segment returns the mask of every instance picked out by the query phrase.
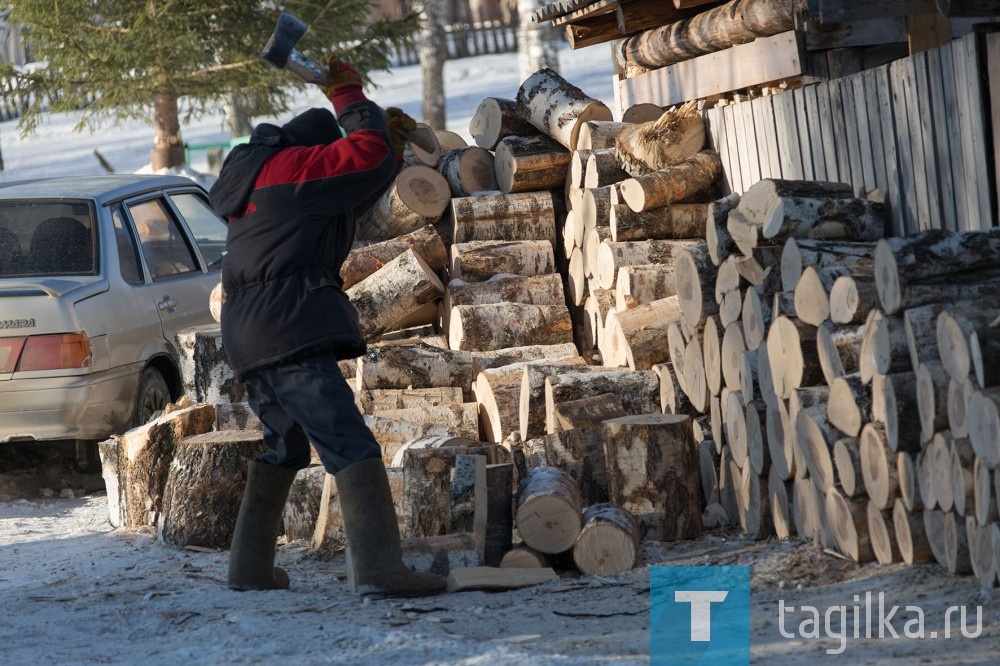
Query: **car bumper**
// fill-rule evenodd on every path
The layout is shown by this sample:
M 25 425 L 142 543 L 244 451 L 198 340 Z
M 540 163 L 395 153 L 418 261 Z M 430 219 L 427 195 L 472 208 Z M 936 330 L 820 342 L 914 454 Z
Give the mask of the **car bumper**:
M 14 441 L 41 441 L 75 439 L 86 440 L 100 440 L 125 431 L 130 427 L 141 366 L 109 370 L 75 377 L 12 379 L 0 383 L 0 443 Z

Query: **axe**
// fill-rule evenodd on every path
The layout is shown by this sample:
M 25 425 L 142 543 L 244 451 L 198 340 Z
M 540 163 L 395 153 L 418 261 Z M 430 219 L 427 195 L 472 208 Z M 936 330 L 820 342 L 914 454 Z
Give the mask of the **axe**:
M 322 86 L 326 83 L 328 74 L 327 70 L 298 51 L 295 46 L 297 42 L 307 31 L 307 26 L 299 18 L 288 12 L 282 12 L 279 16 L 275 29 L 264 48 L 261 57 L 276 68 L 287 70 L 305 82 Z M 412 132 L 397 130 L 402 138 L 424 151 L 432 153 L 439 148 L 431 129 L 419 128 Z

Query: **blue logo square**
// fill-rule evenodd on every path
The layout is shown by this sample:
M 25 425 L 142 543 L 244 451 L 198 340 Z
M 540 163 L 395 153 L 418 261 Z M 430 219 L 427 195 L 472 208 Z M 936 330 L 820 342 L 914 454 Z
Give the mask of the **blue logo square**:
M 745 665 L 750 662 L 750 568 L 746 566 L 653 566 L 650 571 L 650 645 L 651 665 L 675 664 Z

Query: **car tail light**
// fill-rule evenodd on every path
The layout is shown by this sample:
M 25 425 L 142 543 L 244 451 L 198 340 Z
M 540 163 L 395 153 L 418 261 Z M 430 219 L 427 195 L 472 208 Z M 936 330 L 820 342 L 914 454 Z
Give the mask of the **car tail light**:
M 26 340 L 26 337 L 12 337 L 8 338 L 0 338 L 0 373 L 6 374 L 13 373 L 15 369 Z
M 20 360 L 17 366 L 17 371 L 30 371 L 81 368 L 91 365 L 91 355 L 88 337 L 82 333 L 65 334 L 38 336 L 31 336 L 26 339 Z

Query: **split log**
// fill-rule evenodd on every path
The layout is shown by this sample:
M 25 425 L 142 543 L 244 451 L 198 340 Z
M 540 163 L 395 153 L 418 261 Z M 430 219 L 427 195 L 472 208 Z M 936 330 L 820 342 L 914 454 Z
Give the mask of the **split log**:
M 404 520 L 404 535 L 408 538 L 437 536 L 447 534 L 451 526 L 451 474 L 457 455 L 485 455 L 489 464 L 505 463 L 506 451 L 497 445 L 484 445 L 466 440 L 462 443 L 452 440 L 418 440 L 403 450 L 402 463 L 404 486 L 403 508 Z M 433 446 L 442 442 L 444 446 Z
M 326 478 L 328 474 L 322 464 L 314 464 L 300 471 L 296 476 L 291 487 L 283 512 L 283 531 L 287 541 L 302 540 L 310 541 L 313 536 L 320 511 L 322 496 Z
M 926 563 L 934 561 L 934 556 L 925 532 L 925 512 L 908 512 L 901 499 L 897 499 L 893 508 L 893 525 L 901 560 L 908 565 Z
M 548 374 L 544 379 L 545 409 L 545 425 L 547 433 L 556 432 L 555 411 L 556 405 L 569 401 L 607 393 L 614 394 L 620 401 L 627 414 L 647 414 L 659 412 L 659 386 L 656 374 L 651 371 L 611 371 L 597 372 L 563 371 L 556 374 Z
M 605 575 L 619 573 L 629 570 L 635 565 L 639 548 L 640 534 L 638 521 L 629 511 L 609 503 L 603 503 L 590 506 L 583 515 L 583 527 L 573 547 L 573 559 L 581 573 L 588 575 Z
M 486 457 L 481 455 L 467 454 L 455 455 L 454 467 L 451 471 L 451 517 L 450 534 L 468 533 L 474 537 L 482 560 L 486 540 L 487 512 Z
M 165 414 L 140 427 L 128 431 L 123 435 L 114 437 L 101 444 L 102 472 L 108 487 L 109 520 L 114 527 L 135 528 L 158 524 L 163 508 L 164 494 L 175 450 L 181 441 L 189 437 L 209 432 L 215 420 L 215 409 L 209 404 L 198 404 Z
M 706 317 L 718 312 L 717 306 L 708 295 L 713 293 L 717 270 L 711 259 L 706 245 L 696 245 L 680 252 L 676 258 L 675 269 L 677 292 L 685 319 L 690 326 L 697 327 L 703 323 Z
M 612 237 L 615 242 L 635 240 L 672 239 L 690 239 L 703 237 L 705 233 L 705 222 L 708 204 L 693 203 L 695 204 L 673 204 L 636 213 L 627 205 L 620 204 L 611 207 L 609 219 Z
M 447 130 L 434 129 L 434 133 L 441 147 L 442 153 L 446 153 L 461 149 L 468 145 L 465 139 L 457 133 Z
M 901 559 L 896 541 L 892 518 L 892 509 L 880 510 L 874 502 L 868 501 L 867 520 L 871 544 L 875 559 L 881 564 L 886 565 L 891 564 Z
M 571 356 L 577 356 L 578 352 L 575 345 L 568 343 L 556 345 L 534 345 L 504 349 L 486 352 L 476 351 L 472 352 L 472 368 L 475 378 L 480 373 L 488 369 L 513 363 L 549 359 L 560 359 Z
M 609 420 L 603 423 L 607 437 L 605 446 L 609 478 L 609 494 L 612 502 L 626 509 L 638 518 L 644 537 L 669 541 L 699 537 L 701 533 L 700 489 L 697 456 L 692 437 L 689 417 L 666 414 L 648 414 Z
M 541 553 L 554 554 L 561 553 L 572 547 L 582 528 L 582 501 L 576 484 L 566 472 L 554 467 L 538 467 L 520 482 L 516 501 L 515 520 L 518 531 L 525 544 Z
M 878 298 L 873 277 L 856 275 L 844 275 L 837 278 L 830 290 L 829 297 L 831 321 L 838 324 L 858 323 L 866 320 L 870 312 L 878 307 Z
M 568 403 L 563 405 L 591 405 L 596 402 L 600 404 L 600 413 L 578 420 L 576 427 L 563 429 L 545 436 L 544 440 L 547 458 L 551 465 L 566 471 L 577 484 L 585 505 L 608 501 L 607 467 L 603 445 L 603 433 L 601 422 L 626 415 L 617 398 L 609 394 L 602 395 Z
M 720 176 L 722 172 L 721 160 L 715 151 L 705 150 L 677 164 L 652 173 L 623 181 L 620 185 L 622 199 L 633 211 L 640 212 L 683 201 L 709 188 Z
M 580 124 L 577 140 L 576 149 L 581 150 L 590 150 L 613 149 L 615 145 L 615 139 L 621 131 L 632 123 L 607 120 L 588 120 Z
M 326 473 L 323 485 L 320 506 L 310 544 L 311 549 L 332 555 L 345 550 L 347 543 L 342 512 L 334 475 Z M 398 528 L 402 533 L 404 522 L 403 501 L 404 497 L 403 486 L 403 469 L 390 467 L 386 469 Z
M 554 245 L 556 240 L 556 226 L 554 201 L 550 191 L 509 194 L 493 194 L 478 196 L 461 196 L 451 200 L 451 216 L 454 222 L 453 243 L 467 243 L 473 241 L 499 241 L 546 240 Z
M 570 165 L 571 153 L 556 141 L 545 135 L 527 137 L 510 136 L 503 139 L 497 144 L 494 160 L 496 180 L 500 191 L 506 194 L 556 189 L 562 187 L 566 179 L 566 173 Z
M 551 556 L 537 551 L 523 544 L 517 544 L 505 553 L 499 565 L 502 568 L 528 568 L 551 567 L 553 563 Z
M 448 184 L 453 197 L 467 197 L 477 192 L 498 190 L 493 156 L 489 151 L 477 146 L 468 146 L 444 154 L 437 166 L 437 170 L 445 179 Z
M 176 547 L 197 546 L 207 548 L 227 548 L 231 543 L 246 483 L 246 476 L 249 463 L 265 451 L 262 433 L 255 431 L 224 431 L 205 433 L 184 438 L 175 446 L 162 496 L 162 511 L 157 522 L 157 537 L 166 544 Z
M 872 561 L 875 557 L 871 540 L 868 522 L 868 502 L 862 498 L 846 498 L 835 488 L 831 487 L 826 494 L 826 519 L 832 530 L 838 550 L 856 562 L 862 563 Z
M 358 359 L 357 390 L 450 387 L 461 387 L 466 400 L 471 399 L 471 388 L 475 377 L 472 366 L 472 355 L 467 352 L 442 349 L 421 342 L 417 343 L 378 345 L 370 346 L 366 354 Z
M 504 569 L 489 567 L 457 567 L 450 570 L 446 580 L 446 591 L 450 593 L 471 590 L 508 590 L 522 588 L 559 580 L 558 575 L 550 568 L 529 569 L 525 568 L 510 568 Z
M 366 340 L 373 340 L 423 305 L 432 302 L 443 294 L 444 288 L 434 271 L 410 248 L 406 252 L 387 264 L 370 276 L 348 289 L 345 293 L 358 312 L 362 330 Z
M 544 365 L 553 371 L 562 366 L 581 366 L 586 364 L 580 356 L 566 356 L 561 358 L 556 357 L 532 361 L 518 362 L 484 370 L 476 377 L 476 398 L 479 408 L 483 437 L 486 441 L 501 442 L 512 433 L 520 431 L 520 395 L 525 366 L 530 365 L 537 366 Z
M 404 147 L 402 158 L 402 167 L 404 168 L 415 165 L 424 165 L 434 168 L 438 165 L 443 152 L 437 135 L 431 127 L 423 123 L 417 123 L 417 130 L 421 132 L 423 147 L 417 145 L 411 141 L 407 141 Z
M 602 242 L 598 250 L 595 276 L 598 286 L 604 289 L 614 289 L 618 271 L 622 266 L 653 264 L 673 264 L 678 258 L 681 252 L 695 246 L 698 241 L 690 240 L 656 240 L 615 242 L 609 240 Z
M 440 236 L 432 225 L 428 225 L 409 233 L 384 241 L 361 246 L 352 249 L 341 268 L 340 275 L 344 283 L 342 287 L 345 291 L 374 273 L 388 263 L 405 253 L 407 249 L 413 249 L 433 271 L 441 271 L 447 264 L 447 250 Z
M 624 181 L 631 175 L 620 167 L 613 150 L 600 150 L 591 152 L 588 158 L 584 178 L 584 187 L 589 189 L 609 186 Z
M 415 231 L 438 220 L 446 210 L 451 198 L 450 188 L 445 178 L 431 167 L 424 165 L 412 165 L 400 171 L 388 189 L 370 209 L 357 220 L 355 237 L 359 240 L 383 241 Z
M 870 382 L 875 374 L 888 375 L 912 370 L 909 349 L 906 339 L 905 324 L 901 316 L 887 316 L 880 310 L 872 310 L 866 322 L 867 329 L 862 341 L 861 354 L 859 360 L 859 371 L 864 382 Z
M 470 122 L 469 133 L 478 146 L 487 150 L 494 150 L 500 141 L 509 136 L 531 136 L 539 134 L 540 130 L 535 127 L 518 113 L 517 106 L 514 100 L 492 97 L 487 97 L 478 106 Z
M 524 276 L 531 276 L 547 274 L 555 272 L 555 262 L 552 243 L 546 240 L 530 240 L 526 241 L 476 241 L 454 244 L 451 248 L 450 276 L 470 282 L 483 281 L 500 274 L 510 274 Z
M 516 99 L 522 116 L 527 118 L 532 124 L 570 150 L 576 150 L 581 125 L 589 121 L 612 121 L 612 113 L 605 104 L 588 96 L 580 89 L 567 81 L 554 71 L 547 67 L 534 73 L 520 85 Z
M 627 127 L 616 138 L 615 154 L 623 169 L 633 176 L 640 176 L 665 168 L 689 158 L 701 151 L 705 143 L 705 123 L 694 102 L 689 102 L 661 113 L 657 119 Z
M 737 193 L 733 193 L 724 198 L 708 204 L 706 219 L 705 238 L 711 260 L 718 267 L 727 257 L 737 251 L 736 245 L 727 229 L 727 221 L 729 212 L 738 206 L 740 197 Z
M 589 150 L 576 149 L 572 154 L 568 182 L 571 183 L 571 192 L 582 194 L 585 180 L 589 157 L 597 151 L 588 149 Z M 573 199 L 571 193 L 570 200 L 574 201 L 572 208 L 576 208 L 578 199 Z M 613 154 L 613 149 L 605 149 L 605 151 L 609 151 Z
M 581 306 L 585 298 L 587 282 L 585 275 L 585 269 L 582 249 L 575 247 L 569 255 L 566 284 L 569 303 L 574 306 Z
M 569 311 L 565 305 L 534 305 L 518 303 L 494 303 L 481 305 L 460 305 L 453 308 L 450 318 L 449 345 L 454 350 L 474 350 L 484 351 L 523 346 L 532 343 L 549 345 L 573 342 L 573 329 Z
M 888 444 L 892 451 L 918 451 L 921 443 L 921 425 L 917 397 L 917 383 L 915 373 L 905 372 L 886 376 L 883 391 L 883 411 L 885 419 L 885 427 Z
M 435 425 L 450 429 L 462 436 L 478 440 L 479 434 L 476 404 L 470 403 L 462 403 L 449 405 L 431 406 L 426 405 L 415 407 L 374 411 L 371 415 L 377 418 L 408 422 L 425 428 Z
M 878 242 L 875 250 L 876 282 L 883 308 L 889 315 L 909 306 L 903 299 L 908 285 L 930 278 L 995 267 L 1000 259 L 1000 233 L 995 229 L 987 232 L 969 232 L 957 233 L 940 230 L 933 230 L 906 237 L 883 239 Z

